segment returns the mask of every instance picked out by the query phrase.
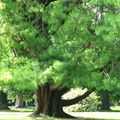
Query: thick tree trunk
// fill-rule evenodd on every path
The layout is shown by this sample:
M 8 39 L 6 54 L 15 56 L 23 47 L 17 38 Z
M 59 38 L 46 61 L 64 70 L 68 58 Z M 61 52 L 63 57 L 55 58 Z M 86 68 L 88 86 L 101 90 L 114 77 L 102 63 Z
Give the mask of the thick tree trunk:
M 61 99 L 61 94 L 59 90 L 56 90 L 52 92 L 50 104 L 50 114 L 49 112 L 50 116 L 57 117 L 65 117 L 63 118 L 67 117 L 65 113 L 63 111 Z
M 50 106 L 51 104 L 50 111 L 51 109 L 50 114 L 50 116 L 54 117 L 63 118 L 74 118 L 74 117 L 67 114 L 63 111 L 63 103 L 61 97 L 63 95 L 63 91 L 67 91 L 64 89 L 60 90 L 56 89 L 58 90 L 54 90 L 52 93 L 51 97 L 51 101 Z
M 49 96 L 50 96 L 49 90 L 49 86 L 48 85 L 40 86 L 38 84 L 36 92 L 36 105 L 35 114 L 37 115 L 41 113 L 42 114 L 46 114 L 44 115 L 48 114 L 48 110 L 47 112 L 48 108 L 47 109 L 50 100 Z
M 18 95 L 16 99 L 15 107 L 18 108 L 20 108 L 25 107 L 24 103 L 24 99 L 22 95 Z
M 56 90 L 51 90 L 50 86 L 48 85 L 50 84 L 47 84 L 43 86 L 39 86 L 39 85 L 37 86 L 36 95 L 36 104 L 35 115 L 45 116 L 58 117 L 58 118 L 61 117 L 66 118 L 71 117 L 73 116 L 67 115 L 67 114 L 63 112 L 63 108 L 61 100 L 61 97 L 63 93 L 63 90 L 61 93 L 61 90 L 55 89 Z
M 9 109 L 8 106 L 7 94 L 2 91 L 0 91 L 0 110 Z
M 35 116 L 48 116 L 52 117 L 65 118 L 73 118 L 73 117 L 67 114 L 63 111 L 63 106 L 66 106 L 65 103 L 69 104 L 68 103 L 66 100 L 62 100 L 61 97 L 62 95 L 68 91 L 69 90 L 65 88 L 63 89 L 58 88 L 52 89 L 51 88 L 48 83 L 42 86 L 38 85 L 36 91 L 36 103 Z M 79 98 L 78 97 L 76 102 L 76 98 L 71 100 L 71 104 L 73 104 L 74 101 L 74 104 L 77 102 L 80 102 L 78 101 L 82 99 L 80 98 L 84 98 L 82 97 L 84 96 L 85 99 L 91 92 L 90 91 L 88 95 L 88 92 L 86 92 L 85 95 L 83 95 L 80 97 Z M 72 101 L 73 100 L 73 102 Z
M 103 91 L 102 92 L 102 110 L 110 110 L 110 106 L 109 97 L 109 91 L 105 90 Z

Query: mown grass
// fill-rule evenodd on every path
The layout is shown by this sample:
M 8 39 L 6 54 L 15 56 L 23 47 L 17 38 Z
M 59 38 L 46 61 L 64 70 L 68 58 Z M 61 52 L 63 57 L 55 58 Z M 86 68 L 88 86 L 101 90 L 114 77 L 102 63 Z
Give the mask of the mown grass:
M 16 108 L 13 106 L 8 107 L 10 108 L 10 111 L 17 112 L 33 112 L 34 111 L 34 107 L 33 106 L 29 106 L 24 108 Z
M 65 119 L 51 118 L 21 118 L 23 119 L 16 118 L 12 118 L 8 119 L 0 118 L 0 120 L 99 120 L 97 119 L 91 118 L 86 118 L 88 119 L 83 118 L 75 119 Z M 103 119 L 99 119 L 100 120 L 105 120 Z
M 74 120 L 72 119 L 62 119 L 60 118 L 61 119 L 55 118 L 51 118 L 53 117 L 49 118 L 45 118 L 35 117 L 22 117 L 20 118 L 16 117 L 16 119 L 13 115 L 13 118 L 7 118 L 3 117 L 1 118 L 0 116 L 0 120 Z M 0 110 L 1 113 L 4 112 L 8 113 L 6 112 L 11 113 L 15 113 L 13 112 L 17 113 L 15 112 L 22 112 L 20 113 L 24 112 L 28 113 L 29 111 L 30 114 L 34 111 L 34 107 L 30 107 L 20 108 L 16 108 L 13 106 L 9 106 L 10 109 L 8 110 Z M 84 119 L 79 119 L 82 120 Z M 32 115 L 30 115 L 30 116 L 31 116 Z
M 33 118 L 25 117 L 20 119 L 18 118 L 8 118 L 10 119 L 6 118 L 0 118 L 0 120 L 66 120 L 68 119 L 63 119 L 51 118 Z M 70 120 L 70 119 L 69 118 L 69 120 Z
M 64 119 L 52 118 L 39 118 L 41 117 L 37 118 L 32 118 L 28 117 L 25 117 L 21 118 L 0 118 L 0 120 L 76 120 L 74 119 Z M 82 118 L 82 120 L 83 120 L 83 119 Z
M 19 119 L 19 117 L 14 117 L 13 115 L 13 118 L 8 118 L 10 117 L 7 118 L 3 116 L 2 119 L 0 116 L 0 120 L 76 120 L 74 119 L 63 119 L 59 118 L 61 119 L 53 118 L 45 118 L 35 117 L 37 118 L 28 116 L 27 117 L 23 116 L 22 118 L 22 115 Z M 34 110 L 34 107 L 21 108 L 17 108 L 17 109 L 14 107 L 10 107 L 10 110 L 3 110 L 5 111 L 1 110 L 0 112 L 7 112 L 5 113 L 10 112 L 11 112 L 11 114 L 14 112 L 26 112 L 27 115 L 27 112 L 31 114 Z M 107 120 L 103 118 L 105 117 L 102 118 L 104 119 L 98 119 L 97 117 L 93 118 L 90 118 L 86 117 L 88 118 L 84 117 L 85 118 L 82 117 L 78 119 L 81 120 Z M 112 106 L 111 108 L 113 112 L 116 111 L 120 111 L 120 106 Z M 113 119 L 106 119 L 108 120 L 112 120 Z
M 34 107 L 30 107 L 20 108 L 16 108 L 13 106 L 9 106 L 9 109 L 5 110 L 0 110 L 0 112 L 33 112 L 34 111 Z
M 114 106 L 111 106 L 111 110 L 114 112 L 115 111 L 116 112 L 120 112 L 120 106 L 116 106 L 118 105 Z

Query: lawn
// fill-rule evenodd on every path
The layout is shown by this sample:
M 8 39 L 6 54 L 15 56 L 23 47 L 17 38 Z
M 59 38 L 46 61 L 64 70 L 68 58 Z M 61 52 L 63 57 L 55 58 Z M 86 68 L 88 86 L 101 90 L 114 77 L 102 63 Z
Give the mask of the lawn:
M 53 117 L 49 118 L 45 118 L 35 117 L 37 118 L 33 117 L 30 116 L 31 112 L 0 112 L 0 120 L 68 120 L 68 119 L 63 119 L 51 118 Z M 69 120 L 73 120 L 74 119 L 70 119 Z M 82 120 L 83 120 L 83 119 L 82 118 Z
M 16 108 L 13 106 L 11 106 L 9 107 L 11 111 L 16 112 L 33 112 L 35 107 L 31 106 L 30 106 L 23 108 Z
M 111 106 L 111 110 L 117 112 L 117 111 L 120 112 L 120 106 Z
M 36 117 L 31 117 L 32 112 L 34 111 L 34 107 L 21 108 L 17 108 L 17 109 L 13 106 L 9 106 L 10 110 L 3 110 L 5 111 L 1 110 L 0 111 L 0 120 L 62 120 L 62 119 L 52 118 L 42 118 L 38 117 L 34 118 Z M 67 119 L 63 119 L 64 120 L 69 120 Z
M 34 109 L 34 107 L 22 108 L 17 109 L 14 107 L 10 107 L 11 110 L 4 111 L 0 111 L 0 120 L 67 120 L 69 119 L 64 119 L 50 118 L 42 118 L 36 117 L 38 118 L 32 117 L 30 116 L 32 112 Z M 118 112 L 72 112 L 74 113 L 69 113 L 72 115 L 77 117 L 78 118 L 80 119 L 78 120 L 115 120 L 119 119 L 120 120 L 120 113 Z M 120 111 L 120 107 L 118 106 L 113 106 L 115 107 L 111 107 L 113 111 Z M 69 120 L 73 120 L 74 119 L 70 119 Z
M 75 115 L 78 119 L 79 117 L 79 120 L 115 120 L 119 119 L 120 120 L 120 116 L 118 112 L 117 113 L 113 112 L 115 113 L 105 112 L 86 112 L 82 113 L 83 112 L 79 113 L 74 113 L 74 117 Z M 0 112 L 0 120 L 75 120 L 73 119 L 65 119 L 49 118 L 39 118 L 29 117 L 30 112 L 21 112 L 21 114 L 18 112 Z

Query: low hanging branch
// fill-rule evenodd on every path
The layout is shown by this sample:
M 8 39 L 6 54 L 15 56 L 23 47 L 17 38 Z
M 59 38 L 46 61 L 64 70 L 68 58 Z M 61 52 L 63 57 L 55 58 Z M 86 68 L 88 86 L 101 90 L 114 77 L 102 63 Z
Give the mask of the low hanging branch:
M 69 100 L 62 100 L 62 106 L 69 106 L 75 104 L 89 96 L 94 90 L 89 90 L 91 91 L 87 91 L 82 95 L 77 97 Z

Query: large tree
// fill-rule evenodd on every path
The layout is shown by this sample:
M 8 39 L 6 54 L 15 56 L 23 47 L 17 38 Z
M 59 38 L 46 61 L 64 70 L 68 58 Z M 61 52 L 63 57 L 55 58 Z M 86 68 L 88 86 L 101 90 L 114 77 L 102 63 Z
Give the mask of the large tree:
M 79 0 L 33 0 L 1 0 L 0 7 L 1 5 L 1 19 L 4 25 L 1 33 L 3 36 L 3 40 L 6 40 L 6 37 L 12 43 L 10 47 L 15 57 L 19 57 L 21 56 L 26 57 L 29 59 L 36 59 L 39 64 L 39 77 L 36 78 L 37 84 L 36 95 L 37 99 L 36 100 L 37 104 L 35 114 L 43 114 L 56 117 L 70 117 L 62 111 L 62 107 L 74 104 L 79 101 L 87 97 L 94 89 L 99 90 L 109 90 L 113 89 L 115 85 L 120 86 L 118 79 L 119 79 L 119 75 L 118 66 L 120 57 L 119 53 L 120 49 L 119 45 L 120 41 L 120 13 L 119 8 L 120 4 L 120 0 Z M 67 92 L 70 88 L 78 87 L 89 88 L 83 95 L 70 100 L 62 100 L 62 95 Z

